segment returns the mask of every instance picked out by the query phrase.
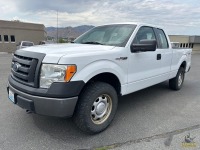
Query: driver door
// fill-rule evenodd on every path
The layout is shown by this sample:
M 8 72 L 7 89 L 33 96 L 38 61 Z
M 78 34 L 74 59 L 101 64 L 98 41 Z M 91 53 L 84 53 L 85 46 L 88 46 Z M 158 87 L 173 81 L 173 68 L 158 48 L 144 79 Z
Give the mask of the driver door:
M 159 57 L 161 53 L 159 49 L 156 49 L 156 51 L 150 51 L 142 52 L 132 53 L 130 49 L 129 53 L 130 52 L 129 56 L 128 76 L 128 81 L 127 94 L 144 88 L 152 85 L 158 82 L 159 75 L 161 74 L 160 67 L 161 69 L 161 58 L 159 58 Z M 142 26 L 138 31 L 132 43 L 133 44 L 139 44 L 141 40 L 151 40 L 156 39 L 155 33 L 152 27 L 144 26 Z

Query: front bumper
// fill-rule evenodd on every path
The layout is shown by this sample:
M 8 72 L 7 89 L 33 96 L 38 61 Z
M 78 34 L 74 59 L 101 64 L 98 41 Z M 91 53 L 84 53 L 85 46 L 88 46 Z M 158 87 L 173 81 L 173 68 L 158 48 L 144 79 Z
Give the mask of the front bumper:
M 49 89 L 36 88 L 25 85 L 16 81 L 12 78 L 11 74 L 8 79 L 8 82 L 7 91 L 11 90 L 14 95 L 14 103 L 23 108 L 37 114 L 50 116 L 61 117 L 69 117 L 73 115 L 76 105 L 78 98 L 78 96 L 80 93 L 85 84 L 83 81 L 75 81 L 66 83 L 62 82 L 57 83 L 53 83 Z
M 78 96 L 70 98 L 54 98 L 35 96 L 31 95 L 20 91 L 13 87 L 8 83 L 8 91 L 11 90 L 14 94 L 15 100 L 15 104 L 25 109 L 35 113 L 37 114 L 50 116 L 61 117 L 68 117 L 72 116 L 78 99 Z
M 47 89 L 39 88 L 35 88 L 18 82 L 14 79 L 13 78 L 11 74 L 8 79 L 9 84 L 16 89 L 24 93 L 25 93 L 36 96 L 42 97 L 59 98 L 66 98 L 78 96 L 80 93 L 85 84 L 83 81 L 79 81 L 65 82 L 58 82 L 52 83 L 52 85 Z

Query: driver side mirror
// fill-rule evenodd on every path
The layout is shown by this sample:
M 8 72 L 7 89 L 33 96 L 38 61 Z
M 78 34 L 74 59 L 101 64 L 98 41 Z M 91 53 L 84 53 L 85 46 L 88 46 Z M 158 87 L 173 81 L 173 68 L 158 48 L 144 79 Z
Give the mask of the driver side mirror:
M 141 40 L 139 44 L 132 44 L 131 47 L 131 52 L 133 53 L 142 52 L 151 51 L 155 51 L 157 46 L 157 41 L 155 40 Z

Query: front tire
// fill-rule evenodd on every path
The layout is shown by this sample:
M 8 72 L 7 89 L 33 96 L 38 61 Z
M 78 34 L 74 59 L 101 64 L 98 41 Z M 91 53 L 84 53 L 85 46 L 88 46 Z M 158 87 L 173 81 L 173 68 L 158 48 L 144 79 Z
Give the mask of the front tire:
M 111 123 L 115 115 L 117 108 L 118 103 L 118 99 L 117 94 L 114 88 L 109 84 L 102 82 L 95 82 L 86 86 L 86 87 L 81 94 L 74 114 L 73 119 L 75 123 L 81 130 L 90 134 L 93 134 L 98 133 L 106 129 Z
M 172 90 L 176 90 L 176 91 L 181 89 L 184 81 L 185 75 L 185 69 L 182 67 L 180 67 L 176 76 L 177 77 L 173 77 L 175 78 L 169 80 L 169 86 Z

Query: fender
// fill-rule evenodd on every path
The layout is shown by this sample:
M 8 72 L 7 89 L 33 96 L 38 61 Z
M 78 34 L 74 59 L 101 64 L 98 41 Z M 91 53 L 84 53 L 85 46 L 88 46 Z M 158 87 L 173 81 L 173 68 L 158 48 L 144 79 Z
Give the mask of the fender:
M 185 60 L 186 64 L 187 67 L 187 57 L 185 53 L 181 58 L 177 66 L 178 67 L 177 70 L 180 68 L 181 65 Z M 186 69 L 186 68 L 185 67 L 185 69 Z
M 97 60 L 99 61 L 95 61 L 91 63 L 90 63 L 83 68 L 75 74 L 73 78 L 72 77 L 72 81 L 75 81 L 82 80 L 86 83 L 92 78 L 97 75 L 103 73 L 110 73 L 114 74 L 118 78 L 120 82 L 122 87 L 123 87 L 123 85 L 127 83 L 127 69 L 123 70 L 118 64 L 112 61 L 108 60 Z M 122 94 L 125 89 L 121 88 L 122 90 Z
M 187 65 L 187 57 L 185 53 L 184 55 L 182 55 L 180 59 L 176 57 L 178 57 L 179 56 L 175 56 L 175 58 L 173 57 L 172 65 L 171 69 L 170 78 L 171 78 L 175 77 L 178 71 L 178 70 L 183 62 L 185 61 L 186 63 L 186 67 Z M 180 60 L 177 62 L 175 62 L 175 60 Z
M 123 84 L 127 83 L 127 72 L 126 72 L 119 66 L 115 63 L 109 60 L 97 60 L 99 61 L 95 61 L 87 65 L 75 74 L 75 75 L 72 79 L 72 81 L 82 80 L 86 83 L 93 77 L 99 74 L 104 73 L 111 73 L 117 76 L 121 84 Z

